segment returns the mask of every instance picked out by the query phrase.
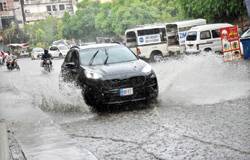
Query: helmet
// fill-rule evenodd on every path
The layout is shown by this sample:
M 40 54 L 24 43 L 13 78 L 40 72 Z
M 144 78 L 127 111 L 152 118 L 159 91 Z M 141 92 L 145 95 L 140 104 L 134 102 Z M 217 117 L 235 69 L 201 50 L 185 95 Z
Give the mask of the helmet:
M 48 50 L 46 49 L 44 49 L 44 53 L 47 54 L 48 54 Z

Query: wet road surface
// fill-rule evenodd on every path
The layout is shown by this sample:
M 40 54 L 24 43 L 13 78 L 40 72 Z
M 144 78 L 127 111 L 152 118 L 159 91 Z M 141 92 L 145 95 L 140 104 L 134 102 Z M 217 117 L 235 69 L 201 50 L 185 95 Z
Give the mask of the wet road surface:
M 221 58 L 215 55 L 203 55 L 195 56 L 191 55 L 176 59 L 171 59 L 152 65 L 158 76 L 160 91 L 158 101 L 147 106 L 143 103 L 120 107 L 113 107 L 108 111 L 100 113 L 94 111 L 84 103 L 79 89 L 72 87 L 67 88 L 70 94 L 62 94 L 58 88 L 58 77 L 62 60 L 54 60 L 54 70 L 50 73 L 44 72 L 40 66 L 39 61 L 32 61 L 28 59 L 19 59 L 20 71 L 7 71 L 5 67 L 0 67 L 0 119 L 4 118 L 8 121 L 22 147 L 28 159 L 42 160 L 46 159 L 53 160 L 70 159 L 74 160 L 83 159 L 94 159 L 94 155 L 98 159 L 132 159 L 208 159 L 239 159 L 246 160 L 250 159 L 250 63 L 242 61 L 231 63 L 224 63 Z

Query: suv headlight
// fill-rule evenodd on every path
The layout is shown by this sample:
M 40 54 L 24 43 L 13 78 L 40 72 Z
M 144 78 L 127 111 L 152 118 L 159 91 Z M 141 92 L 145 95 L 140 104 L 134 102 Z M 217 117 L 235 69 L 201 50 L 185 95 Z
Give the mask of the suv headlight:
M 85 70 L 85 74 L 87 78 L 92 79 L 98 79 L 102 78 L 102 75 L 98 73 L 89 71 L 87 70 Z
M 146 65 L 142 70 L 142 72 L 148 74 L 152 72 L 152 67 L 150 65 Z

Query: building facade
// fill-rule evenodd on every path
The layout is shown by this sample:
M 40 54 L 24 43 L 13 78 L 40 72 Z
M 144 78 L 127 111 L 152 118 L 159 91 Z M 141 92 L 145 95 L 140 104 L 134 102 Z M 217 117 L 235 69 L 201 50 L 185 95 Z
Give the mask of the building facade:
M 64 15 L 65 11 L 73 15 L 76 10 L 76 1 L 74 0 L 25 0 L 24 3 L 24 7 L 25 21 L 27 22 L 31 22 L 39 20 L 45 19 L 49 16 L 52 16 L 60 18 Z
M 7 28 L 11 23 L 12 22 L 14 21 L 14 0 L 0 0 L 0 29 Z
M 0 29 L 3 29 L 8 27 L 12 22 L 22 25 L 22 24 L 36 21 L 45 19 L 49 16 L 53 16 L 59 18 L 60 18 L 65 14 L 63 13 L 67 12 L 71 14 L 74 14 L 76 10 L 76 6 L 77 0 L 0 0 Z

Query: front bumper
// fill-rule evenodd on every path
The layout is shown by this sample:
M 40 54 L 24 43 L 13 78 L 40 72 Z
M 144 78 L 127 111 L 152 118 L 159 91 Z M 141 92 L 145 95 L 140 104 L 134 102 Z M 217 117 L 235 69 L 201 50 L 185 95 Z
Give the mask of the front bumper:
M 185 52 L 187 54 L 198 54 L 202 51 L 195 49 L 186 49 Z
M 138 81 L 139 82 L 132 82 L 133 80 L 132 79 L 127 81 L 129 83 L 125 83 L 123 84 L 120 80 L 120 85 L 116 84 L 108 85 L 106 81 L 101 82 L 101 85 L 88 86 L 90 91 L 92 92 L 87 94 L 92 94 L 91 97 L 93 97 L 93 100 L 97 101 L 103 104 L 109 104 L 107 105 L 117 104 L 121 104 L 131 102 L 135 102 L 140 101 L 153 99 L 157 97 L 158 95 L 158 86 L 157 79 L 154 74 L 152 74 L 148 76 L 143 77 L 146 79 L 142 82 Z M 120 96 L 120 89 L 124 89 L 122 88 L 133 88 L 133 94 L 128 96 Z M 109 80 L 108 83 L 112 82 L 117 80 Z

